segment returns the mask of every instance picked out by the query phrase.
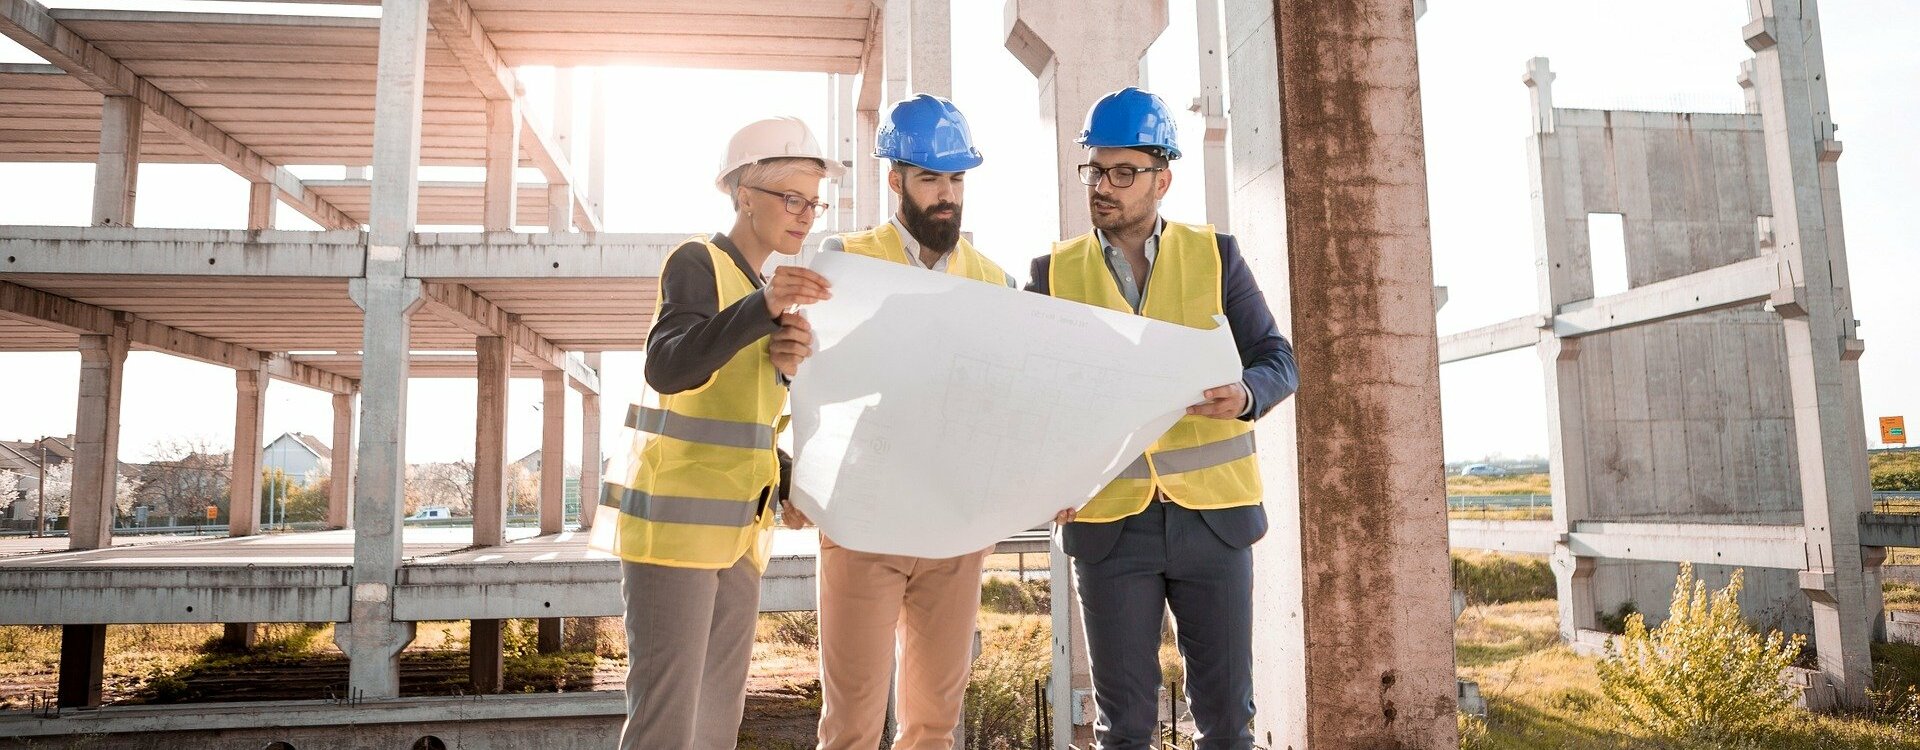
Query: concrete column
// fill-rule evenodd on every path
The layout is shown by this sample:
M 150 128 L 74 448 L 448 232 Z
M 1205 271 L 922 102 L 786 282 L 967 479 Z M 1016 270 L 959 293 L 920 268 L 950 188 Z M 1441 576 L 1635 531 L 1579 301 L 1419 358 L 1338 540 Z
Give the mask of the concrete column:
M 581 473 L 579 486 L 581 503 L 579 525 L 583 529 L 591 528 L 596 514 L 602 482 L 601 409 L 600 397 L 597 393 L 581 391 L 582 410 Z M 585 353 L 585 363 L 597 373 L 601 373 L 601 355 L 597 352 Z
M 1565 183 L 1559 141 L 1551 137 L 1555 127 L 1552 88 L 1553 76 L 1547 58 L 1532 58 L 1522 79 L 1531 92 L 1533 134 L 1528 143 L 1536 262 L 1538 311 L 1542 321 L 1550 320 L 1562 304 L 1593 297 L 1591 262 L 1585 237 L 1571 237 L 1565 199 L 1558 190 Z M 1589 515 L 1584 391 L 1579 367 L 1580 340 L 1551 337 L 1537 348 L 1543 365 L 1547 405 L 1549 453 L 1555 530 L 1561 540 Z M 1557 581 L 1561 638 L 1571 642 L 1581 629 L 1598 629 L 1597 609 L 1592 576 L 1596 560 L 1577 556 L 1566 543 L 1556 543 L 1551 562 Z
M 511 356 L 505 338 L 484 336 L 476 338 L 477 365 L 476 450 L 474 465 L 474 483 L 472 544 L 490 546 L 504 543 L 504 529 L 507 499 L 505 434 L 508 420 L 507 407 L 509 375 Z
M 102 703 L 102 694 L 106 625 L 98 624 L 68 624 L 62 626 L 61 655 L 56 702 L 60 708 L 99 707 Z
M 557 534 L 564 530 L 565 428 L 566 388 L 565 373 L 556 370 L 543 372 L 542 435 L 539 513 L 540 534 Z
M 1090 662 L 1084 646 L 1085 638 L 1081 612 L 1068 555 L 1055 543 L 1049 549 L 1050 591 L 1050 630 L 1051 654 L 1048 684 L 1048 700 L 1051 707 L 1053 750 L 1067 750 L 1071 747 L 1092 747 L 1091 723 L 1086 715 L 1092 700 Z
M 512 231 L 517 223 L 517 168 L 519 160 L 520 113 L 515 99 L 489 100 L 486 104 L 486 172 L 483 211 L 483 228 L 488 231 Z
M 470 675 L 473 692 L 477 694 L 493 694 L 501 692 L 504 680 L 503 620 L 471 620 L 470 625 Z
M 1800 573 L 1801 586 L 1812 602 L 1815 646 L 1823 674 L 1836 689 L 1843 707 L 1866 707 L 1871 676 L 1864 567 L 1857 515 L 1870 508 L 1865 457 L 1865 431 L 1855 358 L 1862 349 L 1855 335 L 1838 211 L 1838 188 L 1832 163 L 1841 153 L 1831 118 L 1817 6 L 1813 0 L 1750 0 L 1751 21 L 1744 30 L 1747 45 L 1755 52 L 1756 81 L 1766 147 L 1776 251 L 1788 262 L 1793 289 L 1773 302 L 1785 328 L 1809 567 Z
M 928 93 L 952 99 L 952 67 L 951 0 L 904 0 L 911 4 L 910 29 L 910 67 L 908 78 L 910 93 Z M 889 8 L 893 5 L 903 0 L 891 0 Z
M 560 67 L 555 70 L 556 87 L 553 123 L 555 143 L 561 155 L 569 165 L 575 165 L 573 124 L 575 103 L 574 90 L 576 71 L 570 67 Z M 552 233 L 563 233 L 572 231 L 573 198 L 572 187 L 565 183 L 551 183 L 548 188 L 548 210 L 547 217 L 548 231 Z
M 871 157 L 875 145 L 874 135 L 879 123 L 879 110 L 863 108 L 857 111 L 856 149 L 854 162 L 854 171 L 857 175 L 857 226 L 873 226 L 887 221 L 892 209 L 889 196 L 891 192 L 886 185 L 886 169 L 883 161 Z
M 258 644 L 259 629 L 256 623 L 223 623 L 223 634 L 220 645 L 223 650 L 234 652 L 244 652 L 253 650 Z
M 133 225 L 142 129 L 143 107 L 135 97 L 106 96 L 102 104 L 100 144 L 94 181 L 93 222 L 94 226 L 129 226 Z
M 1220 0 L 1196 0 L 1197 53 L 1199 72 L 1200 95 L 1193 100 L 1190 110 L 1204 117 L 1205 126 L 1200 150 L 1205 170 L 1206 220 L 1222 233 L 1231 232 L 1229 205 L 1231 169 L 1227 156 L 1227 110 L 1224 83 L 1223 27 L 1221 23 Z
M 1312 0 L 1277 0 L 1227 6 L 1235 166 L 1234 225 L 1250 264 L 1281 320 L 1290 322 L 1301 375 L 1300 393 L 1261 422 L 1262 471 L 1275 525 L 1256 549 L 1255 633 L 1256 743 L 1299 750 L 1365 747 L 1439 748 L 1456 746 L 1455 687 L 1439 386 L 1413 8 L 1406 0 L 1328 4 Z
M 1866 598 L 1865 612 L 1871 640 L 1876 643 L 1887 643 L 1885 628 L 1885 602 L 1882 571 L 1888 555 L 1886 547 L 1862 547 L 1863 580 L 1865 584 Z
M 229 535 L 236 537 L 258 534 L 261 528 L 260 521 L 262 456 L 264 433 L 265 396 L 269 380 L 266 366 L 263 361 L 259 367 L 236 371 L 236 402 L 234 438 L 231 463 L 229 523 Z
M 278 201 L 273 184 L 256 182 L 249 185 L 248 230 L 270 230 L 274 228 Z
M 603 67 L 594 73 L 589 130 L 589 151 L 587 173 L 588 187 L 587 194 L 592 214 L 601 218 L 603 226 L 606 218 L 605 176 L 607 161 L 607 142 L 609 131 L 609 123 L 606 105 L 607 91 L 607 71 Z
M 850 169 L 849 173 L 835 180 L 835 209 L 834 230 L 844 232 L 857 230 L 855 191 L 860 172 L 851 170 L 855 165 L 869 158 L 869 154 L 859 153 L 856 132 L 860 126 L 860 117 L 857 110 L 858 87 L 856 78 L 850 75 L 836 74 L 831 77 L 831 110 L 834 116 L 835 151 L 838 159 Z
M 1755 88 L 1757 73 L 1754 60 L 1747 60 L 1740 63 L 1736 81 L 1743 93 L 1744 111 L 1750 114 L 1761 114 L 1761 107 L 1758 93 Z
M 405 424 L 411 317 L 421 304 L 419 281 L 405 276 L 404 255 L 417 219 L 417 189 L 428 20 L 426 0 L 385 0 L 381 13 L 375 110 L 374 164 L 366 273 L 349 284 L 354 301 L 364 310 L 361 420 L 353 515 L 355 535 L 350 622 L 337 626 L 335 640 L 350 658 L 349 699 L 396 697 L 399 690 L 398 653 L 414 638 L 414 624 L 393 619 L 392 593 L 403 552 L 401 528 L 405 478 Z
M 1114 2 L 1047 0 L 1012 0 L 1007 4 L 1005 46 L 1039 81 L 1040 114 L 1056 147 L 1057 203 L 1061 237 L 1082 234 L 1090 228 L 1085 194 L 1071 174 L 1085 159 L 1084 149 L 1074 143 L 1090 106 L 1103 94 L 1137 83 L 1138 61 L 1168 24 L 1165 0 L 1125 0 Z M 1109 23 L 1087 23 L 1094 17 L 1117 20 Z
M 333 395 L 333 450 L 331 458 L 327 526 L 334 528 L 353 528 L 353 519 L 356 454 L 354 450 L 357 416 L 355 406 L 357 393 Z
M 81 363 L 69 514 L 69 549 L 99 549 L 111 546 L 115 512 L 115 495 L 118 466 L 118 437 L 123 375 L 128 346 L 127 327 L 119 323 L 110 335 L 83 335 L 78 338 Z

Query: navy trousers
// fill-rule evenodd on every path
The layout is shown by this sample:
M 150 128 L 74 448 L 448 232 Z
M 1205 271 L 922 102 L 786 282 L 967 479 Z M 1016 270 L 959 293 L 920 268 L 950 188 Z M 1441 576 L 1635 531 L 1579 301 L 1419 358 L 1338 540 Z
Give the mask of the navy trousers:
M 1157 749 L 1155 734 L 1161 673 L 1158 658 L 1164 610 L 1170 609 L 1185 670 L 1185 687 L 1198 733 L 1196 750 L 1251 750 L 1253 741 L 1250 724 L 1254 714 L 1251 647 L 1252 555 L 1250 545 L 1230 545 L 1203 519 L 1203 512 L 1155 501 L 1143 512 L 1118 522 L 1118 538 L 1104 557 L 1074 559 L 1098 715 L 1095 728 L 1096 745 L 1103 750 Z

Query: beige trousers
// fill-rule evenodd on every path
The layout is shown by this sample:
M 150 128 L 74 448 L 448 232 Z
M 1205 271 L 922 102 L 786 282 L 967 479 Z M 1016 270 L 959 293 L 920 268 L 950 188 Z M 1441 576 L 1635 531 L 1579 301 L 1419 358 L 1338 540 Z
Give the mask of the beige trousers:
M 972 660 L 972 641 L 979 605 L 982 569 L 989 549 L 944 560 L 860 552 L 840 547 L 822 536 L 818 580 L 823 709 L 818 732 L 820 750 L 873 750 L 879 746 L 884 726 L 889 684 L 898 659 L 896 711 L 899 731 L 893 747 L 899 750 L 949 750 L 958 724 Z
M 630 666 L 626 683 L 628 716 L 620 735 L 621 750 L 730 750 L 735 747 L 743 715 L 747 677 L 757 622 L 761 574 L 745 555 L 735 565 L 722 571 L 622 562 L 623 593 Z

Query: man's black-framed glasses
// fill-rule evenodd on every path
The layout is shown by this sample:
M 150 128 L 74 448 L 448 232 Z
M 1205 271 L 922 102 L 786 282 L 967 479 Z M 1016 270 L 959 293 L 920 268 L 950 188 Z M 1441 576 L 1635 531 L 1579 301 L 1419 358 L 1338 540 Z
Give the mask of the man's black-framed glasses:
M 793 216 L 807 216 L 806 212 L 811 208 L 814 218 L 823 215 L 831 208 L 831 204 L 818 201 L 811 201 L 801 196 L 790 193 L 781 192 L 756 186 L 747 186 L 751 189 L 783 199 L 785 211 Z
M 1138 167 L 1130 165 L 1121 165 L 1110 167 L 1102 167 L 1091 164 L 1083 164 L 1078 167 L 1078 175 L 1081 182 L 1090 187 L 1099 185 L 1102 179 L 1115 188 L 1127 188 L 1134 184 L 1139 174 L 1165 171 L 1165 167 Z

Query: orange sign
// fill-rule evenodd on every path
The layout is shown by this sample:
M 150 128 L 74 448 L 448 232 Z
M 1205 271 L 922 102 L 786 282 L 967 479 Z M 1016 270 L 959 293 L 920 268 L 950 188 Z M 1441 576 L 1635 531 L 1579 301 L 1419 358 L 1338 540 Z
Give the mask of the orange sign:
M 1886 444 L 1907 444 L 1907 440 L 1903 417 L 1899 416 L 1878 418 L 1881 432 L 1881 443 Z
M 212 521 L 217 520 L 218 510 L 217 506 L 213 505 L 209 505 L 206 509 L 206 514 L 207 520 Z

